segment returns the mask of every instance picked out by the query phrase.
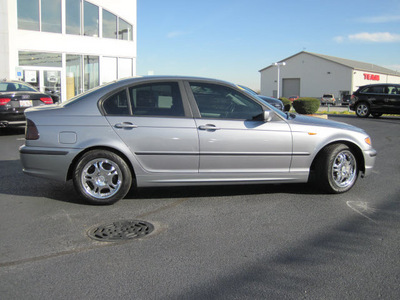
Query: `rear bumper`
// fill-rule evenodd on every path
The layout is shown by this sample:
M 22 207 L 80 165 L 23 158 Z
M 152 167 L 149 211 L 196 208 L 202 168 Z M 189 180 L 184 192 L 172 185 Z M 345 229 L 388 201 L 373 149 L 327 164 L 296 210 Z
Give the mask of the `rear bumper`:
M 73 160 L 80 150 L 78 149 L 71 149 L 57 148 L 59 149 L 49 148 L 28 147 L 24 145 L 20 147 L 20 158 L 23 168 L 24 173 L 32 176 L 63 181 L 67 181 L 68 172 Z
M 6 111 L 6 112 L 3 111 L 2 113 L 0 110 L 0 127 L 17 126 L 26 124 L 26 120 L 24 114 L 25 113 L 11 113 Z

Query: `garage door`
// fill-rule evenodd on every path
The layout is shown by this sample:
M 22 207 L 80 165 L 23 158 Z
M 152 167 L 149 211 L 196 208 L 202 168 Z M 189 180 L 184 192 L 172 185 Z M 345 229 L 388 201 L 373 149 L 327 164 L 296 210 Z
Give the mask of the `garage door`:
M 291 96 L 296 95 L 300 96 L 300 78 L 291 78 L 289 79 L 283 79 L 282 88 L 282 95 L 287 98 Z

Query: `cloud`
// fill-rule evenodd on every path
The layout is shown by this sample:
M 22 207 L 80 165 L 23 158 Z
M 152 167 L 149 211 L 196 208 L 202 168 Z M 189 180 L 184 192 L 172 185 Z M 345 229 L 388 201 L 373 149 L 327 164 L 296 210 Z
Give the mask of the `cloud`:
M 359 42 L 363 42 L 384 43 L 391 43 L 400 42 L 400 34 L 396 34 L 387 32 L 383 32 L 373 33 L 363 32 L 361 33 L 353 34 L 346 36 L 348 37 L 342 36 L 337 36 L 332 39 L 337 43 L 342 43 L 346 41 Z
M 400 22 L 400 15 L 387 15 L 383 16 L 379 16 L 369 17 L 358 18 L 357 21 L 363 23 L 387 23 L 396 22 Z
M 187 33 L 183 31 L 174 31 L 167 33 L 167 38 L 175 38 L 181 36 L 188 34 Z
M 349 40 L 354 41 L 361 41 L 382 43 L 393 42 L 400 42 L 400 34 L 394 34 L 387 32 L 376 33 L 372 33 L 364 32 L 365 33 L 361 33 L 350 35 L 348 36 Z

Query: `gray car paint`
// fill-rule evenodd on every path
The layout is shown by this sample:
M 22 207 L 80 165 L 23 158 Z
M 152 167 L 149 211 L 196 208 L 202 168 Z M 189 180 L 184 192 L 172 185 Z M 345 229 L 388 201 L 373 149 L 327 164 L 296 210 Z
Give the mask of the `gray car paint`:
M 307 182 L 312 162 L 319 151 L 328 144 L 335 142 L 343 142 L 353 144 L 362 154 L 365 165 L 361 167 L 366 175 L 370 174 L 374 164 L 376 151 L 363 140 L 369 136 L 363 130 L 346 124 L 298 115 L 294 118 L 289 118 L 256 98 L 251 97 L 266 110 L 274 110 L 274 117 L 270 122 L 235 120 L 207 119 L 201 118 L 192 94 L 188 86 L 188 82 L 198 81 L 224 85 L 241 92 L 235 85 L 222 81 L 209 79 L 188 77 L 143 77 L 122 80 L 103 86 L 63 104 L 28 109 L 25 113 L 27 118 L 33 121 L 37 127 L 41 137 L 37 140 L 27 140 L 20 150 L 20 154 L 24 172 L 31 175 L 62 180 L 70 179 L 69 175 L 75 159 L 86 150 L 100 147 L 112 149 L 128 160 L 134 172 L 137 186 L 218 184 L 227 183 Z M 179 83 L 185 107 L 185 117 L 164 117 L 104 116 L 99 104 L 103 98 L 117 90 L 133 85 L 161 81 L 174 81 Z M 119 128 L 124 123 L 135 125 L 130 128 Z

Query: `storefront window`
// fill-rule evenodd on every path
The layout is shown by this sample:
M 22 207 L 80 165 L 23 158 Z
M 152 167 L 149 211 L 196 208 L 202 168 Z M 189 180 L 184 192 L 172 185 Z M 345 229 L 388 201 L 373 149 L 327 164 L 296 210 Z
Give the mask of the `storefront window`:
M 48 32 L 61 33 L 61 0 L 41 0 L 41 30 L 44 31 Z
M 84 58 L 84 85 L 85 91 L 98 86 L 99 84 L 99 57 L 97 56 L 93 56 L 85 55 Z
M 85 1 L 84 4 L 84 34 L 85 36 L 89 36 L 98 37 L 99 35 L 99 10 L 98 6 L 97 6 Z
M 132 35 L 133 37 L 132 26 L 132 25 L 120 18 L 119 18 L 118 37 L 118 39 L 125 40 L 133 40 Z
M 66 0 L 66 33 L 69 34 L 73 34 L 80 35 L 81 33 L 81 0 Z
M 111 38 L 116 39 L 117 37 L 117 16 L 103 9 L 103 27 L 102 25 L 103 33 L 103 38 Z
M 60 53 L 53 53 L 39 52 L 19 51 L 19 65 L 22 66 L 29 66 L 52 67 L 62 67 L 62 54 Z
M 66 55 L 66 73 L 67 79 L 66 77 L 67 85 L 66 83 L 67 95 L 67 100 L 83 92 L 81 82 L 82 82 L 81 71 L 82 70 L 81 65 L 81 58 L 83 58 L 79 55 Z
M 18 29 L 34 30 L 38 31 L 40 30 L 39 25 L 39 0 L 17 0 L 17 5 L 18 25 Z

